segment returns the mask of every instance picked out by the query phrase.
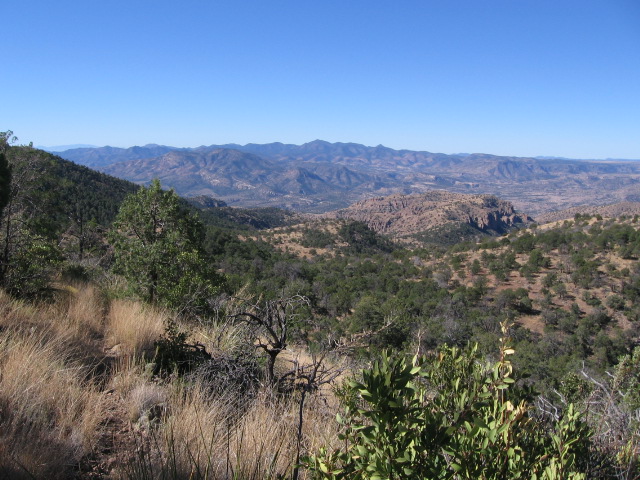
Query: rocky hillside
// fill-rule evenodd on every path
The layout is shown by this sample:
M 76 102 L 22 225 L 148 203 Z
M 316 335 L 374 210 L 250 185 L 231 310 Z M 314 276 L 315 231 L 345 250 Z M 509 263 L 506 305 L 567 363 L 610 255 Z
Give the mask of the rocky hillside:
M 581 215 L 589 215 L 593 216 L 598 215 L 605 217 L 614 218 L 624 216 L 632 216 L 640 215 L 640 202 L 622 202 L 614 204 L 601 206 L 579 206 L 559 211 L 546 213 L 536 217 L 536 221 L 540 223 L 548 223 L 562 220 L 573 219 L 576 214 Z
M 133 160 L 114 164 L 100 169 L 106 172 L 139 183 L 146 183 L 155 178 L 161 179 L 162 184 L 174 188 L 179 194 L 192 196 L 209 195 L 225 200 L 237 191 L 252 190 L 265 183 L 268 175 L 274 168 L 271 162 L 255 155 L 228 149 L 215 149 L 207 152 L 179 151 L 171 151 L 159 157 Z
M 452 193 L 444 191 L 432 191 L 424 194 L 414 195 L 394 195 L 369 199 L 357 203 L 347 208 L 326 215 L 330 217 L 351 219 L 366 223 L 374 231 L 397 237 L 405 237 L 425 232 L 448 225 L 468 225 L 479 232 L 495 234 L 503 233 L 516 226 L 520 226 L 532 220 L 529 216 L 516 212 L 511 203 L 490 195 L 472 195 Z

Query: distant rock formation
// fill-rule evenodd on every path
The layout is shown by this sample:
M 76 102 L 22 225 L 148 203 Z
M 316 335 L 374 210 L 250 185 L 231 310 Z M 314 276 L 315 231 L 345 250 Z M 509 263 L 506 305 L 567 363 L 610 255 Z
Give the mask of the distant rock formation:
M 358 202 L 347 208 L 325 214 L 330 218 L 345 218 L 365 222 L 374 231 L 395 236 L 405 236 L 424 232 L 447 224 L 456 223 L 466 224 L 485 233 L 503 233 L 516 226 L 525 224 L 534 220 L 527 215 L 516 212 L 511 203 L 491 195 L 478 195 L 451 193 L 444 191 L 431 191 L 423 194 L 411 195 L 395 195 L 373 198 Z

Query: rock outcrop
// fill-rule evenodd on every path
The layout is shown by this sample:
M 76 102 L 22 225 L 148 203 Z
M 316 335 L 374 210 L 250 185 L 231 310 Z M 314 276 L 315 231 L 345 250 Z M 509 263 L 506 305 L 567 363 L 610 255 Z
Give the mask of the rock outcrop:
M 443 191 L 431 191 L 424 194 L 412 195 L 393 195 L 386 197 L 377 197 L 358 202 L 347 208 L 332 212 L 326 215 L 335 218 L 345 218 L 365 222 L 374 231 L 395 236 L 405 236 L 424 232 L 452 223 L 467 224 L 480 231 L 487 233 L 503 233 L 516 226 L 534 221 L 527 215 L 516 212 L 511 203 L 491 195 L 478 195 L 460 194 Z

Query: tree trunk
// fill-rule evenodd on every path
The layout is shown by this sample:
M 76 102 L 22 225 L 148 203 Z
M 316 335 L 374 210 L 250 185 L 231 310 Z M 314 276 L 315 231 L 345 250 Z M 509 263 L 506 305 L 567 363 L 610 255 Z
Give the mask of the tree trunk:
M 275 375 L 274 371 L 275 363 L 277 357 L 280 352 L 279 350 L 267 350 L 268 355 L 268 359 L 266 371 L 266 378 L 269 385 L 275 385 Z

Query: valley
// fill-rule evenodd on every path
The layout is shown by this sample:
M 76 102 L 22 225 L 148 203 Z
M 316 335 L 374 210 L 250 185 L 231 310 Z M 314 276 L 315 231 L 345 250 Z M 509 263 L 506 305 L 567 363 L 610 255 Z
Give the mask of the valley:
M 431 413 L 414 425 L 411 416 L 399 415 L 389 428 L 405 428 L 417 438 L 446 426 L 446 433 L 420 454 L 423 463 L 453 476 L 443 458 L 472 458 L 481 465 L 510 451 L 498 436 L 481 449 L 482 435 L 493 435 L 480 422 L 496 421 L 524 443 L 535 430 L 535 448 L 540 454 L 514 464 L 513 471 L 537 471 L 562 457 L 552 440 L 562 432 L 583 448 L 563 466 L 598 480 L 637 471 L 640 364 L 640 204 L 584 205 L 530 217 L 505 197 L 440 189 L 378 195 L 398 173 L 383 174 L 381 155 L 414 165 L 415 153 L 340 144 L 342 159 L 334 157 L 336 145 L 317 143 L 298 150 L 301 164 L 292 176 L 284 175 L 280 157 L 296 149 L 291 145 L 244 146 L 252 152 L 226 148 L 166 152 L 158 160 L 138 158 L 106 166 L 106 159 L 93 152 L 102 169 L 125 165 L 136 182 L 147 184 L 145 174 L 167 174 L 145 188 L 30 147 L 4 145 L 0 160 L 8 166 L 3 188 L 12 187 L 0 213 L 0 311 L 0 474 L 16 478 L 72 478 L 206 478 L 194 472 L 212 471 L 215 478 L 267 478 L 276 475 L 325 478 L 316 461 L 349 467 L 351 453 L 338 436 L 344 429 L 334 418 L 356 405 L 344 419 L 358 433 L 369 417 L 389 407 L 386 398 L 396 398 L 397 406 Z M 483 173 L 479 167 L 465 174 L 499 178 L 513 189 L 570 178 L 559 173 L 565 167 L 594 182 L 633 182 L 632 165 L 627 181 L 616 165 L 568 163 L 564 166 L 524 168 L 519 164 Z M 275 208 L 286 194 L 303 183 L 320 196 L 298 193 L 301 212 Z M 474 418 L 478 433 L 471 436 L 463 422 L 450 429 L 455 414 Z M 430 162 L 444 170 L 467 160 L 434 155 Z M 171 180 L 194 193 L 186 199 L 163 187 Z M 395 383 L 377 397 L 369 392 L 381 387 L 377 375 L 388 375 Z M 321 179 L 319 172 L 333 172 L 341 187 Z M 575 201 L 570 192 L 558 194 L 558 205 Z M 369 169 L 367 174 L 355 175 L 354 158 Z M 366 198 L 347 204 L 369 182 Z M 405 436 L 399 433 L 387 439 L 395 449 Z M 278 190 L 268 184 L 280 173 Z

